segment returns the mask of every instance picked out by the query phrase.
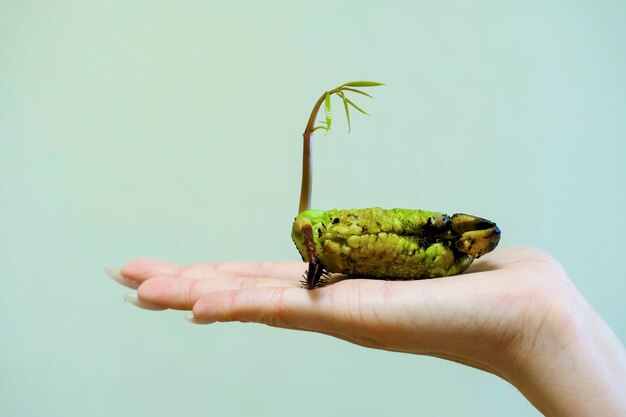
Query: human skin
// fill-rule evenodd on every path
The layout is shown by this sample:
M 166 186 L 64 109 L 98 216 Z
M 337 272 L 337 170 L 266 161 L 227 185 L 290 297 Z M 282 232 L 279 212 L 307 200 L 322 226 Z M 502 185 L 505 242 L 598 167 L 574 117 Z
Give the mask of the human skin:
M 184 267 L 146 259 L 129 262 L 121 270 L 120 280 L 126 280 L 126 285 L 138 288 L 138 304 L 149 307 L 193 310 L 193 322 L 201 323 L 238 321 L 263 323 L 272 326 L 323 333 L 366 347 L 440 357 L 493 373 L 511 383 L 545 416 L 626 416 L 626 352 L 621 342 L 573 285 L 557 260 L 539 250 L 527 248 L 502 248 L 476 261 L 467 272 L 459 276 L 415 281 L 389 281 L 365 279 L 345 279 L 311 291 L 302 290 L 300 280 L 305 264 L 298 262 L 200 264 Z

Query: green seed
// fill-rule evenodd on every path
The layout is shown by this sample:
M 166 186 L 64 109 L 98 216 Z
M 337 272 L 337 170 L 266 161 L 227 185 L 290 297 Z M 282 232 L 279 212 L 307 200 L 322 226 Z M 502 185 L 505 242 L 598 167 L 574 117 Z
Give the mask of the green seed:
M 463 214 L 447 215 L 443 213 L 419 210 L 370 208 L 345 210 L 305 210 L 296 217 L 292 230 L 292 237 L 304 261 L 309 261 L 301 230 L 304 225 L 312 225 L 316 256 L 327 271 L 363 277 L 398 279 L 410 279 L 431 278 L 459 274 L 468 268 L 473 260 L 493 250 L 499 242 L 500 230 L 493 222 L 474 216 Z

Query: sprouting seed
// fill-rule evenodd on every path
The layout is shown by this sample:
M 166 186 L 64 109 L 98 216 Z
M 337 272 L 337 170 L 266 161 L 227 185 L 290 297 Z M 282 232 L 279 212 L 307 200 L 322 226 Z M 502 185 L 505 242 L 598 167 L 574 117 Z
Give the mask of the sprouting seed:
M 370 81 L 355 81 L 346 83 L 324 93 L 314 105 L 303 135 L 303 167 L 299 211 L 292 228 L 292 238 L 304 261 L 310 263 L 302 281 L 305 288 L 312 289 L 325 284 L 329 277 L 329 273 L 341 273 L 356 277 L 395 279 L 415 279 L 432 278 L 460 274 L 470 266 L 473 260 L 493 250 L 499 242 L 501 233 L 496 223 L 479 217 L 465 214 L 448 215 L 443 213 L 411 209 L 384 209 L 376 207 L 363 209 L 337 210 L 320 210 L 310 209 L 312 179 L 311 154 L 311 138 L 314 131 L 322 129 L 327 133 L 332 127 L 331 95 L 337 95 L 342 101 L 350 131 L 350 106 L 361 113 L 368 114 L 347 97 L 347 92 L 360 94 L 371 98 L 371 95 L 357 88 L 376 87 L 384 84 Z M 322 105 L 324 106 L 324 120 L 315 126 L 317 115 Z

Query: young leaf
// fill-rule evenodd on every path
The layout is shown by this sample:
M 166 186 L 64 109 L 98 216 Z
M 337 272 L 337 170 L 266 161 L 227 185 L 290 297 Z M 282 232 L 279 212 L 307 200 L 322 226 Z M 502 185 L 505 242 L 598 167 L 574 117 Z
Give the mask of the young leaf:
M 343 102 L 347 120 L 349 132 L 351 131 L 350 117 L 349 112 L 348 102 L 346 101 L 347 99 L 343 93 L 344 92 L 338 91 L 337 94 L 341 97 Z
M 355 109 L 362 113 L 366 115 L 370 115 L 369 114 L 360 108 L 349 99 L 346 96 L 345 99 L 349 105 L 353 106 Z
M 299 213 L 310 208 L 312 175 L 311 177 L 311 138 L 314 131 L 322 129 L 327 133 L 330 129 L 332 121 L 330 95 L 337 93 L 342 99 L 347 118 L 349 131 L 351 128 L 350 124 L 349 109 L 350 105 L 358 111 L 366 115 L 368 114 L 347 98 L 345 92 L 349 91 L 370 97 L 370 95 L 362 91 L 351 87 L 372 87 L 384 85 L 383 83 L 368 81 L 353 81 L 341 85 L 331 90 L 326 91 L 316 102 L 312 110 L 303 134 L 303 165 L 302 182 L 299 206 Z M 320 125 L 315 126 L 320 108 L 324 105 L 325 120 Z
M 370 98 L 373 98 L 373 96 L 363 91 L 357 89 L 346 87 L 345 87 L 341 90 L 349 91 L 364 95 Z
M 371 87 L 385 85 L 382 83 L 370 81 L 352 81 L 354 82 L 349 82 L 342 85 L 343 88 L 343 86 L 356 87 Z
M 327 127 L 326 131 L 330 130 L 332 121 L 331 108 L 331 104 L 330 95 L 327 91 L 326 93 L 324 105 L 325 117 L 326 120 L 325 123 Z

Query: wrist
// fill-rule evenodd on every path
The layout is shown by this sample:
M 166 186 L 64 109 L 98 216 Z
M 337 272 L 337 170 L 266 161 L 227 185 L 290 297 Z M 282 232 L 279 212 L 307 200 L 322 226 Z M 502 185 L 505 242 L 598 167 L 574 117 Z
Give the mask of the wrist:
M 626 416 L 626 353 L 620 341 L 603 320 L 571 285 L 566 296 L 551 300 L 528 319 L 523 330 L 529 337 L 521 337 L 521 341 L 513 356 L 510 366 L 505 375 L 545 416 Z

